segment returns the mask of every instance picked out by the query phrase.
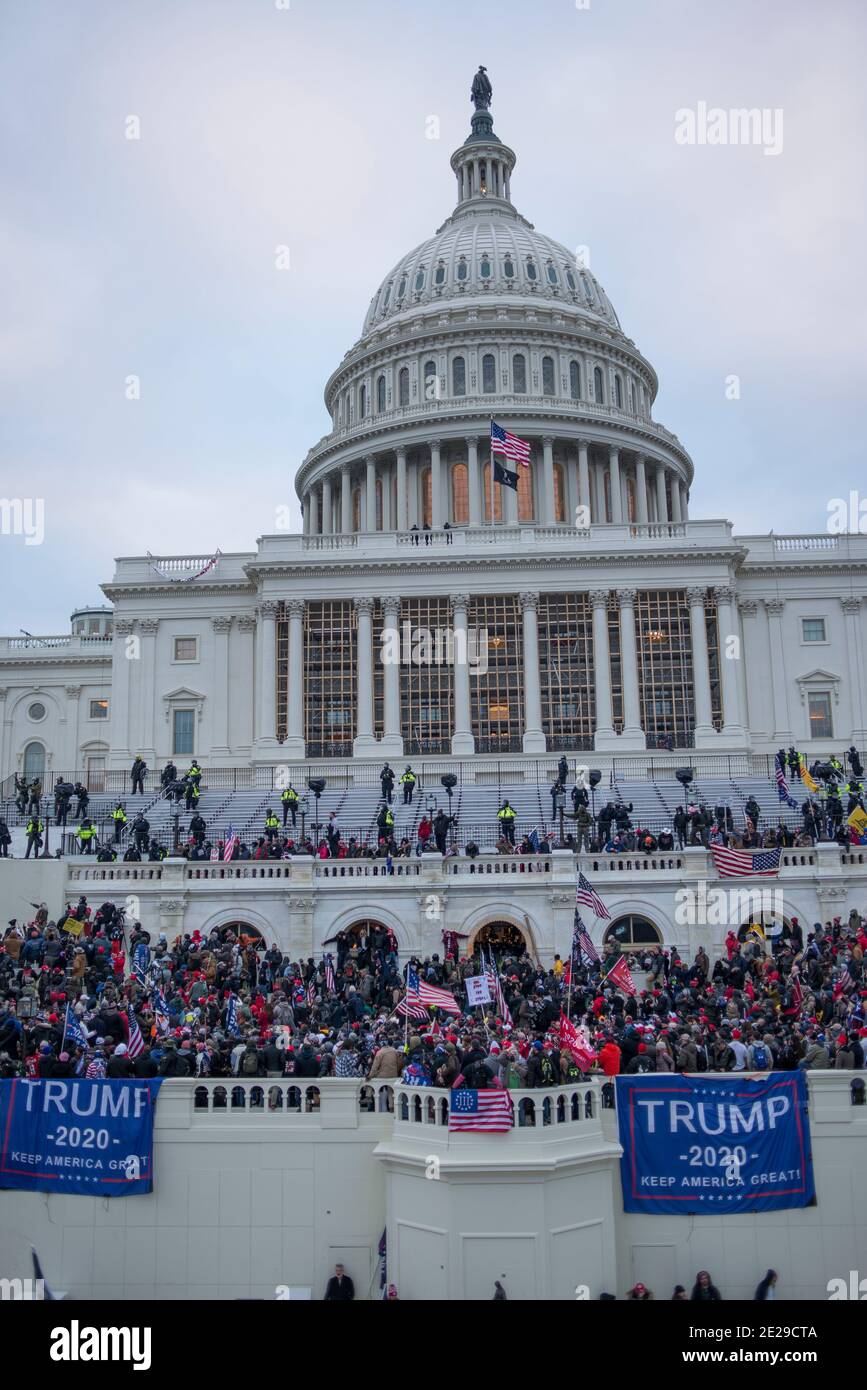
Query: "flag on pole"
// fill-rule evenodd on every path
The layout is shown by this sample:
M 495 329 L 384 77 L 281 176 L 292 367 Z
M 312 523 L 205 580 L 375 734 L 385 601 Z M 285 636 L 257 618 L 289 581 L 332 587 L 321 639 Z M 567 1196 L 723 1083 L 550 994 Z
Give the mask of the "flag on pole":
M 493 479 L 495 483 L 509 487 L 516 491 L 518 485 L 517 472 L 512 472 L 508 469 L 497 458 L 493 458 Z
M 486 964 L 485 960 L 484 951 L 481 951 L 482 966 L 488 980 L 489 988 L 497 1007 L 497 1011 L 503 1020 L 512 1023 L 512 1018 L 505 997 L 499 972 L 492 952 Z
M 531 448 L 531 444 L 503 428 L 491 419 L 491 451 L 492 457 L 500 453 L 510 461 L 521 464 L 525 467 L 529 467 Z
M 448 1128 L 449 1132 L 507 1132 L 513 1128 L 514 1118 L 512 1099 L 508 1089 L 493 1089 L 482 1091 L 460 1088 L 451 1090 Z
M 396 1007 L 396 1012 L 406 1018 L 427 1019 L 428 1011 L 426 1007 L 421 1001 L 419 991 L 419 977 L 416 969 L 411 964 L 407 966 L 406 977 L 406 994 Z
M 74 1045 L 80 1048 L 86 1048 L 88 1044 L 87 1037 L 80 1022 L 72 1010 L 72 1006 L 67 1002 L 64 1029 L 64 1039 L 70 1039 Z
M 559 1040 L 561 1048 L 568 1050 L 583 1073 L 588 1071 L 596 1059 L 596 1054 L 575 1025 L 566 1015 L 561 1012 L 559 1024 Z
M 600 957 L 584 924 L 577 907 L 574 916 L 574 922 L 572 948 L 572 957 L 577 952 L 582 955 L 591 963 L 599 962 Z
M 810 773 L 807 766 L 806 758 L 804 754 L 799 754 L 799 763 L 801 779 L 811 793 L 816 793 L 818 790 L 818 785 Z
M 579 871 L 577 882 L 576 900 L 578 904 L 586 906 L 592 910 L 599 919 L 610 919 L 610 912 L 583 873 Z
M 746 876 L 777 876 L 779 872 L 781 849 L 753 852 L 749 850 L 740 850 L 719 846 L 711 846 L 713 861 L 719 877 Z
M 236 1037 L 241 1036 L 241 1029 L 238 1022 L 237 1011 L 238 1000 L 236 996 L 232 994 L 227 1005 L 226 1024 L 227 1031 L 231 1036 Z
M 798 804 L 795 798 L 791 794 L 779 753 L 775 758 L 775 776 L 779 799 L 783 803 L 787 805 L 792 809 L 798 809 Z
M 418 988 L 419 997 L 422 1003 L 429 1006 L 435 1006 L 446 1012 L 461 1013 L 462 1009 L 450 992 L 441 988 L 430 985 L 424 981 L 420 981 Z
M 128 1038 L 128 1054 L 133 1060 L 144 1051 L 145 1045 L 142 1034 L 131 1005 L 127 1005 L 126 1014 L 126 1026 Z
M 224 862 L 230 862 L 238 842 L 238 836 L 231 823 L 230 823 L 224 844 L 223 855 Z
M 306 998 L 308 1006 L 312 1007 L 315 1001 L 316 989 L 315 977 L 309 981 L 306 992 Z
M 145 987 L 150 954 L 148 945 L 142 941 L 137 944 L 133 952 L 132 973 L 141 986 Z
M 616 987 L 626 993 L 634 996 L 636 992 L 630 969 L 624 956 L 620 956 L 613 967 L 604 978 L 603 982 L 610 981 L 614 983 Z

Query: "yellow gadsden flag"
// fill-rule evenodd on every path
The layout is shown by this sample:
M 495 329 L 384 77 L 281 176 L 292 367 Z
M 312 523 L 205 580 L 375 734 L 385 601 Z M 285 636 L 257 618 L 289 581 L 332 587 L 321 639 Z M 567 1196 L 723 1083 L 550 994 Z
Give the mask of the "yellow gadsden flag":
M 816 793 L 818 790 L 818 786 L 808 770 L 805 757 L 802 753 L 799 758 L 801 780 L 811 793 Z
M 847 824 L 860 835 L 863 836 L 867 830 L 867 812 L 857 806 L 847 819 Z

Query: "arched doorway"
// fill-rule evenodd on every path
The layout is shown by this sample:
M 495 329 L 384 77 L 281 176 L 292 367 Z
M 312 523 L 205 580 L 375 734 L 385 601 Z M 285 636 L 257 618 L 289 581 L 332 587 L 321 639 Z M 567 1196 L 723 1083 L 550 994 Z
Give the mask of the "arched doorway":
M 211 929 L 208 936 L 216 934 L 224 943 L 230 935 L 237 941 L 243 936 L 253 941 L 257 949 L 261 948 L 260 943 L 264 944 L 264 938 L 262 933 L 259 929 L 248 922 L 239 919 L 225 923 Z
M 660 932 L 649 919 L 639 914 L 627 914 L 613 921 L 606 930 L 604 937 L 604 946 L 609 949 L 616 943 L 623 952 L 645 950 L 650 947 L 663 945 Z
M 522 956 L 530 952 L 526 933 L 511 922 L 504 920 L 495 920 L 482 925 L 472 937 L 467 948 L 468 954 L 472 954 L 481 948 L 493 954 L 496 960 L 506 955 Z
M 45 772 L 45 746 L 37 741 L 32 741 L 25 746 L 23 762 L 23 775 L 28 782 L 36 778 L 43 781 Z
M 398 951 L 398 943 L 392 928 L 377 919 L 367 918 L 360 918 L 343 927 L 324 941 L 322 949 L 325 953 L 336 952 L 341 965 L 347 959 L 351 959 L 360 965 L 368 964 L 373 952 Z

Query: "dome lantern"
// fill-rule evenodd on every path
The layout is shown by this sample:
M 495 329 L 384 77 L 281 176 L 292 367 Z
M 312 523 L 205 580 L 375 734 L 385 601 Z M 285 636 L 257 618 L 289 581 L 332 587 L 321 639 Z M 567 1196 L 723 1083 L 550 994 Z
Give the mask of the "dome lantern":
M 475 108 L 471 123 L 471 132 L 464 144 L 455 151 L 451 158 L 451 166 L 455 173 L 458 186 L 458 209 L 463 212 L 465 204 L 471 204 L 474 212 L 484 200 L 511 204 L 510 178 L 516 161 L 515 153 L 505 145 L 494 132 L 490 106 L 492 88 L 484 67 L 480 66 L 473 82 L 471 97 Z

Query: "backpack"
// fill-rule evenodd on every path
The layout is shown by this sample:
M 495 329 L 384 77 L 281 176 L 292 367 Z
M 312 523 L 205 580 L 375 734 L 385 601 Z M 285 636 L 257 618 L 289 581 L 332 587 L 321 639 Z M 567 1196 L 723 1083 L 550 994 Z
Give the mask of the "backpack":
M 240 1070 L 242 1075 L 258 1075 L 259 1065 L 257 1051 L 247 1051 L 242 1055 Z
M 756 1044 L 752 1050 L 752 1062 L 754 1070 L 769 1070 L 769 1060 L 766 1048 L 760 1044 Z

